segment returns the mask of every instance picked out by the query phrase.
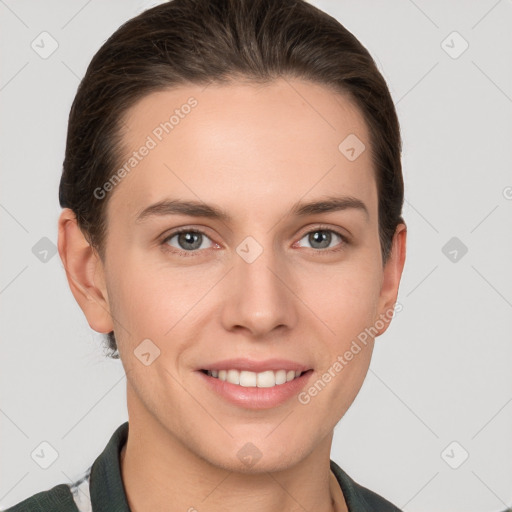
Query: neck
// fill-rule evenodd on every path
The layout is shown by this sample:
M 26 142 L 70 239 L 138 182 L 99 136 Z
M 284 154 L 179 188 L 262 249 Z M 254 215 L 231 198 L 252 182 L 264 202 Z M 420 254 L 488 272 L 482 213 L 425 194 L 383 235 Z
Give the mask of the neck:
M 302 512 L 309 509 L 318 512 L 348 512 L 338 483 L 329 467 L 331 435 L 325 439 L 326 445 L 319 447 L 294 466 L 285 470 L 256 473 L 242 473 L 227 470 L 213 464 L 191 452 L 158 422 L 142 425 L 138 422 L 130 421 L 128 438 L 120 454 L 121 475 L 131 512 L 142 512 L 146 510 L 174 512 L 195 512 L 204 508 L 211 512 L 242 511 L 247 512 Z

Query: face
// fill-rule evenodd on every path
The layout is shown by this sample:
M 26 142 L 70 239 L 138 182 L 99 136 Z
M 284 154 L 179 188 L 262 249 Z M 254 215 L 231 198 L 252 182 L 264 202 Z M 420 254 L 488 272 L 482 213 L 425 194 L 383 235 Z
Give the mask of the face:
M 244 470 L 244 450 L 253 450 L 262 455 L 253 471 L 286 468 L 321 446 L 354 400 L 367 373 L 374 342 L 372 333 L 385 331 L 395 302 L 402 261 L 393 258 L 387 267 L 382 266 L 378 227 L 378 198 L 367 128 L 362 117 L 350 100 L 319 85 L 291 79 L 280 79 L 264 86 L 244 84 L 191 86 L 150 94 L 132 107 L 125 119 L 124 146 L 128 171 L 108 191 L 106 255 L 101 270 L 105 285 L 105 298 L 127 377 L 130 414 L 149 424 L 156 421 L 186 448 L 214 465 L 237 471 Z M 298 377 L 285 383 L 281 381 L 296 370 Z M 217 379 L 201 370 L 217 371 Z M 242 374 L 243 386 L 235 383 Z

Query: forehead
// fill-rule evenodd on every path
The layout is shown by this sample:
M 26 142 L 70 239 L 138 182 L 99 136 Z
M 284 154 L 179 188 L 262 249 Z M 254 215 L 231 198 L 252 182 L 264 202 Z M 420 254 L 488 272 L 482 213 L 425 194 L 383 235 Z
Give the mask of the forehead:
M 252 215 L 251 204 L 259 214 L 277 204 L 292 204 L 302 197 L 307 199 L 337 192 L 363 199 L 369 210 L 376 208 L 377 199 L 368 130 L 361 113 L 349 98 L 318 84 L 289 78 L 262 85 L 242 83 L 181 86 L 147 95 L 128 110 L 124 118 L 123 139 L 124 161 L 120 163 L 126 170 L 121 181 L 115 188 L 109 209 L 116 207 L 124 210 L 124 215 L 132 217 L 143 207 L 167 197 L 181 197 L 220 204 L 241 214 Z

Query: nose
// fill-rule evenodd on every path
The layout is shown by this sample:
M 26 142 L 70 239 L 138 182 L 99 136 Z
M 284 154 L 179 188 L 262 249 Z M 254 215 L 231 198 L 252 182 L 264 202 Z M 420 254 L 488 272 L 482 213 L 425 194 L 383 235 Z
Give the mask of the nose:
M 260 246 L 254 242 L 239 246 L 233 258 L 233 267 L 224 283 L 224 299 L 221 318 L 225 329 L 229 331 L 240 330 L 246 330 L 253 338 L 261 338 L 267 336 L 274 331 L 293 328 L 298 318 L 296 307 L 299 301 L 294 294 L 294 278 L 283 257 L 278 257 L 272 249 Z

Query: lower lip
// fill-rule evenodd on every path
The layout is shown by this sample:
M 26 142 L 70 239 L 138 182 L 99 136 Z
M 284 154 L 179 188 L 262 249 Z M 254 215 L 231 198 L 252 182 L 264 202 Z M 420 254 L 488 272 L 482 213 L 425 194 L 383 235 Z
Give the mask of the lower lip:
M 299 377 L 285 383 L 268 388 L 250 387 L 245 387 L 227 382 L 214 377 L 209 376 L 201 371 L 196 372 L 211 389 L 231 403 L 249 409 L 266 409 L 275 407 L 284 403 L 292 397 L 298 394 L 308 381 L 314 370 L 308 370 Z

